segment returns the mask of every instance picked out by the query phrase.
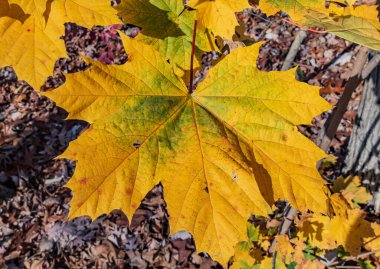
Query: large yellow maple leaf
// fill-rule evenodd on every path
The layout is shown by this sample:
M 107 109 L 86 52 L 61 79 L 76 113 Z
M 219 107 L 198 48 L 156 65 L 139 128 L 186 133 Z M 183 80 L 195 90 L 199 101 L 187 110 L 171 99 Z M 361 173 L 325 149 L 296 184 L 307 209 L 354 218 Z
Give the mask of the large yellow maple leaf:
M 39 15 L 37 16 L 43 17 L 46 7 L 48 1 L 40 0 L 8 0 L 9 4 L 15 4 L 21 7 L 25 13 L 30 14 Z
M 121 209 L 130 217 L 148 191 L 158 182 L 162 182 L 170 216 L 172 232 L 186 229 L 194 235 L 198 250 L 209 252 L 216 259 L 225 263 L 232 254 L 235 243 L 244 239 L 246 222 L 251 213 L 266 214 L 271 210 L 269 205 L 279 198 L 287 199 L 298 209 L 311 209 L 315 211 L 327 211 L 323 180 L 316 169 L 316 162 L 326 154 L 298 132 L 296 125 L 310 123 L 312 117 L 331 107 L 318 94 L 318 88 L 294 80 L 295 70 L 268 73 L 259 71 L 255 64 L 260 44 L 235 50 L 216 65 L 194 93 L 189 94 L 183 81 L 175 76 L 170 65 L 155 49 L 136 40 L 131 40 L 122 36 L 130 60 L 122 66 L 106 66 L 94 61 L 91 69 L 81 74 L 68 75 L 66 83 L 60 89 L 44 94 L 71 113 L 69 118 L 86 120 L 92 126 L 71 144 L 63 156 L 78 161 L 75 173 L 67 186 L 75 192 L 71 205 L 70 218 L 85 215 L 95 218 L 114 209 Z
M 235 31 L 235 26 L 239 25 L 235 16 L 235 12 L 239 12 L 246 8 L 250 7 L 248 0 L 190 0 L 187 5 L 197 10 L 198 14 L 198 19 L 202 27 L 209 29 L 213 32 L 215 36 L 220 36 L 223 38 L 231 39 Z
M 103 25 L 115 24 L 120 22 L 117 17 L 108 0 L 94 1 L 90 2 L 83 0 L 56 0 L 51 3 L 51 6 L 47 5 L 48 0 L 10 0 L 11 6 L 18 5 L 29 16 L 26 20 L 22 14 L 14 15 L 6 2 L 0 5 L 0 67 L 5 66 L 12 66 L 16 71 L 20 79 L 25 80 L 35 88 L 39 88 L 48 76 L 52 75 L 55 62 L 58 58 L 66 56 L 64 43 L 60 38 L 64 33 L 64 22 L 73 22 L 86 27 L 91 27 L 96 24 Z
M 272 15 L 281 10 L 288 13 L 295 22 L 305 26 L 320 27 L 324 28 L 329 32 L 353 42 L 363 45 L 376 50 L 380 50 L 380 23 L 378 17 L 379 13 L 376 5 L 370 6 L 365 5 L 357 6 L 355 0 L 341 1 L 333 1 L 327 6 L 325 0 L 260 0 L 259 4 L 259 8 L 268 15 Z

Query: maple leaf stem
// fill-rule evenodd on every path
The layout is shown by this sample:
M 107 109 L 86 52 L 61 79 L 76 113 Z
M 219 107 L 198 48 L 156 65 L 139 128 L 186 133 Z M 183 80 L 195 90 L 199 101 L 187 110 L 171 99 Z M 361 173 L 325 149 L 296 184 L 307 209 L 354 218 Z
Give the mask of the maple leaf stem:
M 309 27 L 305 27 L 301 25 L 296 23 L 289 20 L 287 20 L 283 18 L 280 19 L 280 20 L 291 25 L 293 25 L 300 28 L 301 29 L 307 31 L 321 34 L 325 34 L 329 32 L 327 31 L 323 31 L 314 29 Z
M 196 34 L 197 24 L 197 20 L 194 21 L 194 26 L 192 42 L 191 58 L 190 69 L 190 81 L 189 90 L 189 94 L 192 94 L 194 90 L 193 88 L 194 72 L 194 58 L 195 48 Z

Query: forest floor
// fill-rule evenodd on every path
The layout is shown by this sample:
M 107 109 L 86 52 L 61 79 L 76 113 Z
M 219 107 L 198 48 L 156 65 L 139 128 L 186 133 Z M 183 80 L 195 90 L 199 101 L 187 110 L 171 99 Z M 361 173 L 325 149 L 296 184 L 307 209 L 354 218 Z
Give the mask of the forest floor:
M 11 68 L 2 68 L 0 74 L 0 203 L 0 248 L 0 268 L 7 268 L 204 268 L 222 268 L 205 253 L 197 253 L 194 240 L 188 232 L 180 232 L 170 236 L 169 218 L 162 192 L 162 186 L 158 185 L 147 195 L 131 221 L 122 212 L 116 211 L 100 217 L 93 222 L 85 216 L 66 222 L 72 193 L 63 187 L 75 170 L 75 163 L 69 160 L 56 159 L 65 149 L 70 141 L 76 138 L 87 125 L 83 121 L 65 120 L 67 113 L 45 98 L 38 95 L 29 85 L 19 80 Z M 300 67 L 299 79 L 321 87 L 320 95 L 333 105 L 339 101 L 359 47 L 331 34 L 309 32 L 293 64 Z M 54 75 L 44 85 L 45 90 L 57 87 L 65 81 L 65 73 L 83 70 L 87 67 L 80 54 L 109 64 L 122 64 L 127 58 L 125 51 L 117 46 L 121 41 L 115 30 L 121 30 L 133 37 L 138 33 L 138 28 L 125 26 L 95 27 L 91 30 L 67 23 L 64 37 L 71 60 L 63 59 L 57 62 Z M 265 40 L 257 63 L 263 71 L 279 70 L 297 33 L 300 29 L 275 17 L 268 18 L 255 9 L 237 14 L 242 24 L 237 33 L 245 33 L 247 41 Z M 324 178 L 330 183 L 340 175 L 360 98 L 361 86 L 354 94 L 329 150 L 330 154 L 336 158 L 336 162 L 327 162 L 321 171 Z M 299 126 L 300 131 L 316 143 L 329 113 L 329 111 L 313 119 L 313 126 Z M 203 59 L 205 69 L 197 74 L 200 79 L 212 63 L 213 54 L 206 54 Z

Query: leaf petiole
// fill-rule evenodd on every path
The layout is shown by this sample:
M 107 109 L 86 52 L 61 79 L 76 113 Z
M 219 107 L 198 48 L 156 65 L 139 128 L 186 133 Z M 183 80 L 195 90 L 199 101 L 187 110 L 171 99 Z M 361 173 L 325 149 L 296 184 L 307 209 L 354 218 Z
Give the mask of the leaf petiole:
M 194 58 L 195 48 L 196 34 L 197 24 L 197 20 L 194 21 L 194 26 L 192 42 L 191 60 L 190 67 L 190 81 L 189 90 L 189 94 L 192 94 L 194 90 L 193 88 L 194 74 Z

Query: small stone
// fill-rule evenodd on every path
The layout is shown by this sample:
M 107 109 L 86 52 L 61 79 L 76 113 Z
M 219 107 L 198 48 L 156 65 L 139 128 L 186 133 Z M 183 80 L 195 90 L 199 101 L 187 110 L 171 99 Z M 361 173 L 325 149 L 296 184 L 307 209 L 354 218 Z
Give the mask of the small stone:
M 50 240 L 46 238 L 42 239 L 40 243 L 39 248 L 41 252 L 49 252 L 53 250 L 53 242 Z

